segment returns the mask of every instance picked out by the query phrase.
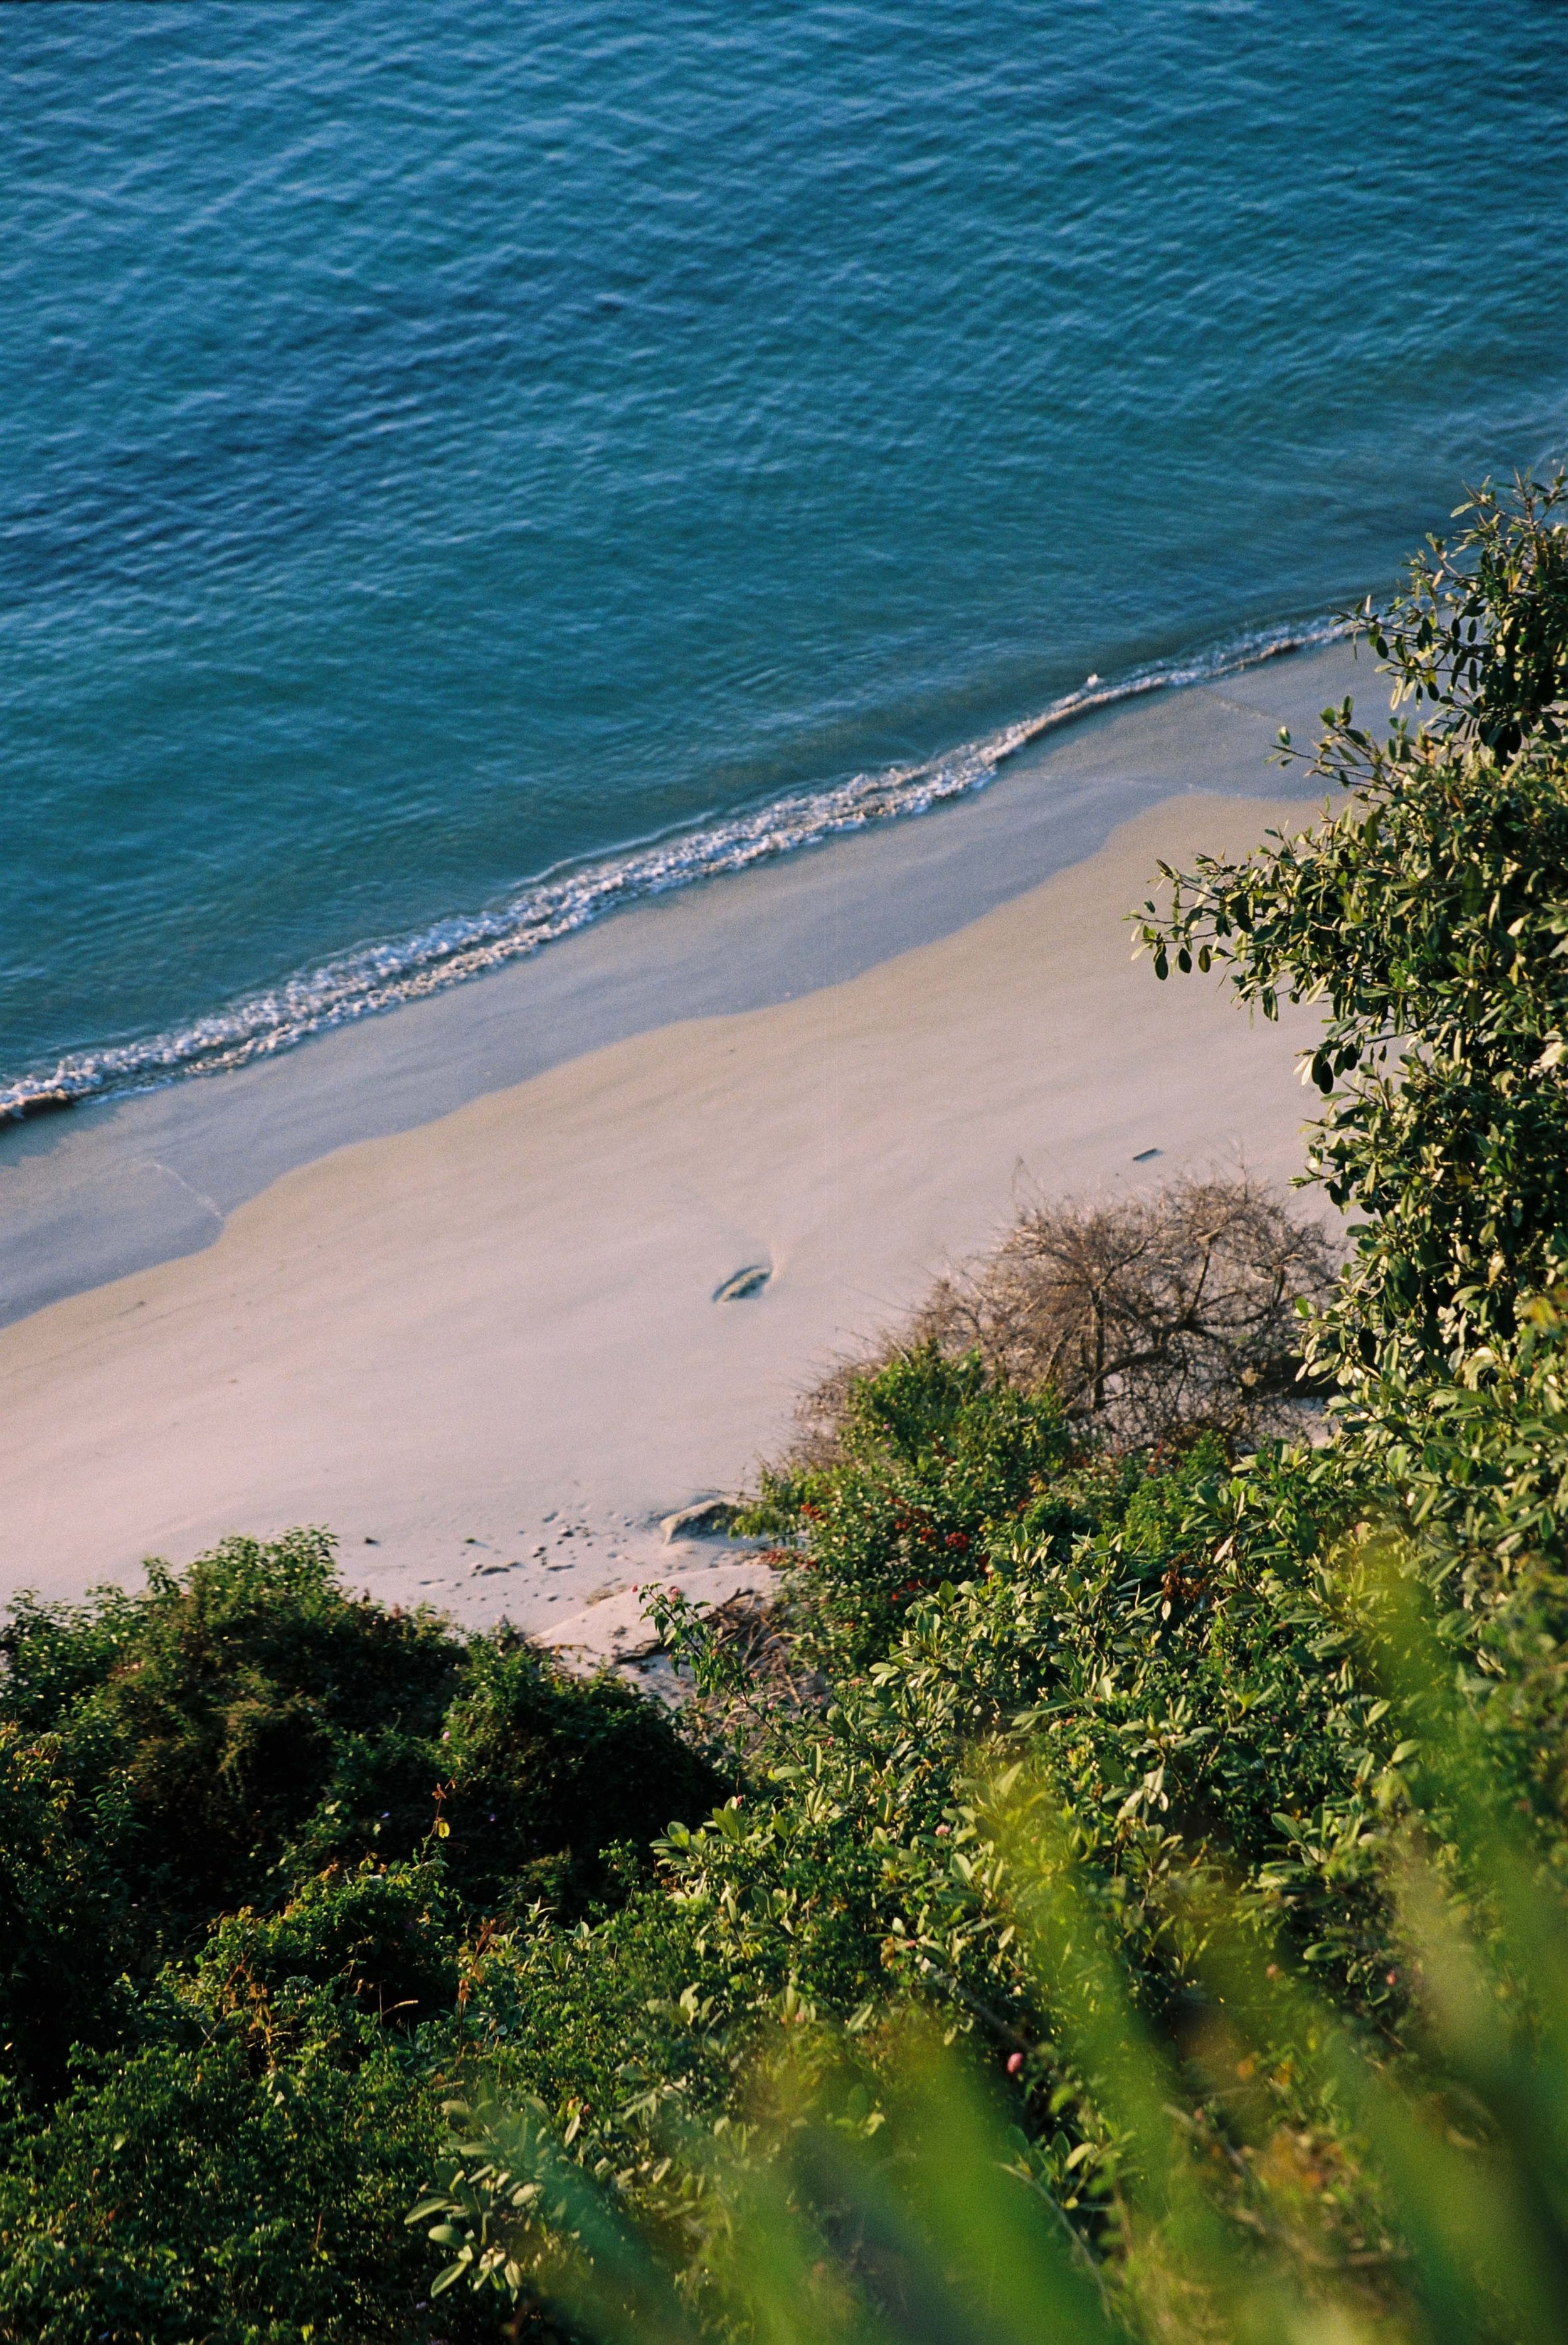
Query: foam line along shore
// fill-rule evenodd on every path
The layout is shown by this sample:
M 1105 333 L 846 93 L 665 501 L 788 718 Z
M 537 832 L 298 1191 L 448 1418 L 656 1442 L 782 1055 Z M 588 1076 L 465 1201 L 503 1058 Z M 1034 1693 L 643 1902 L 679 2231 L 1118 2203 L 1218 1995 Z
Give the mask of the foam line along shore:
M 228 1071 L 354 1020 L 386 1012 L 538 952 L 600 919 L 671 889 L 746 870 L 874 825 L 914 817 L 986 788 L 1011 759 L 1059 727 L 1148 694 L 1219 681 L 1294 651 L 1330 644 L 1349 632 L 1343 621 L 1320 619 L 1280 625 L 1104 681 L 1096 675 L 1042 711 L 930 760 L 851 777 L 816 790 L 799 793 L 534 879 L 489 908 L 451 916 L 412 935 L 362 946 L 173 1030 L 79 1052 L 0 1081 L 0 1121 L 24 1122 L 95 1098 L 121 1096 L 186 1077 Z
M 72 1113 L 14 1126 L 0 1138 L 0 1323 L 213 1241 L 229 1213 L 286 1172 L 347 1144 L 417 1126 L 614 1041 L 693 1018 L 739 1014 L 844 982 L 914 948 L 938 940 L 1098 851 L 1118 824 L 1179 792 L 1285 793 L 1304 787 L 1300 775 L 1270 767 L 1269 750 L 1281 724 L 1304 739 L 1326 701 L 1367 693 L 1375 679 L 1348 645 L 1330 642 L 1174 691 L 1150 690 L 1084 712 L 1017 749 L 985 787 L 934 807 L 918 819 L 867 822 L 808 848 L 649 896 L 467 983 L 440 985 L 387 1016 L 356 1018 L 205 1081 L 178 1081 L 83 1103 Z

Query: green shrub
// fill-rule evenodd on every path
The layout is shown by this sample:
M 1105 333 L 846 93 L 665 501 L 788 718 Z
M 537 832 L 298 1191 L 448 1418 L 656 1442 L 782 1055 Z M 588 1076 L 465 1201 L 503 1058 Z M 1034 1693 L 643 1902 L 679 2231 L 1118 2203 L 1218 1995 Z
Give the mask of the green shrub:
M 366 2033 L 355 2024 L 365 2017 L 401 2033 L 452 2012 L 459 1986 L 460 1935 L 456 1900 L 439 1862 L 378 1867 L 367 1860 L 345 1876 L 334 1870 L 304 1883 L 279 1913 L 259 1915 L 248 1908 L 217 1923 L 194 1963 L 164 1975 L 177 2000 L 209 2020 L 238 2023 L 264 2062 L 273 2061 L 278 2047 L 308 2034 L 349 2056 Z
M 143 1836 L 124 1774 L 103 1757 L 103 1736 L 81 1738 L 98 1744 L 79 1778 L 80 1744 L 67 1754 L 60 1735 L 25 1733 L 11 1721 L 0 1721 L 0 2069 L 46 2090 L 63 2083 L 72 2045 L 105 2041 L 120 2030 L 126 2012 L 123 1975 L 137 1963 L 145 1940 L 135 1893 L 135 1872 Z
M 885 1364 L 849 1380 L 838 1431 L 840 1463 L 764 1475 L 759 1501 L 740 1518 L 739 1528 L 787 1536 L 797 1543 L 796 1621 L 813 1656 L 841 1674 L 879 1655 L 913 1602 L 948 1579 L 966 1577 L 984 1561 L 989 1539 L 1040 1506 L 1059 1510 L 1061 1473 L 1081 1448 L 1049 1392 L 1025 1394 L 994 1379 L 975 1353 L 954 1360 L 928 1341 L 895 1353 Z
M 587 1682 L 563 1676 L 521 1639 L 502 1634 L 469 1644 L 460 1689 L 448 1713 L 444 1818 L 450 1825 L 444 1850 L 449 1874 L 469 1907 L 488 1916 L 515 1916 L 541 1899 L 564 1918 L 574 1918 L 600 1900 L 618 1897 L 625 1869 L 615 1850 L 645 1849 L 674 1817 L 697 1815 L 710 1806 L 724 1788 L 708 1761 L 677 1737 L 665 1712 L 610 1674 Z
M 46 2121 L 12 2110 L 0 2164 L 0 2338 L 23 2345 L 298 2345 L 304 2336 L 332 2345 L 410 2345 L 427 2333 L 415 2309 L 428 2295 L 429 2267 L 422 2256 L 398 2249 L 400 2212 L 427 2171 L 440 2134 L 436 2107 L 389 2051 L 371 2045 L 351 2069 L 309 2040 L 288 2060 L 258 2073 L 240 2030 L 223 2027 L 189 2045 L 159 2041 L 103 2065 L 89 2063 Z M 495 2335 L 493 2316 L 471 2333 Z
M 118 1864 L 134 1886 L 144 1962 L 150 1965 L 201 1931 L 213 1914 L 274 1894 L 292 1842 L 302 1835 L 330 1839 L 332 1854 L 412 1845 L 430 1828 L 433 1763 L 445 1713 L 461 1679 L 463 1648 L 432 1614 L 391 1612 L 343 1590 L 326 1534 L 298 1530 L 270 1545 L 231 1538 L 178 1578 L 155 1563 L 141 1594 L 107 1590 L 84 1608 L 14 1603 L 1 1635 L 0 1716 L 35 1741 L 44 1737 L 85 1803 L 109 1802 Z
M 1537 1883 L 1536 1851 L 1500 1821 L 1475 1738 L 1437 1676 L 1424 1681 L 1457 1839 L 1435 1862 L 1412 1841 L 1399 1877 L 1400 1934 L 1419 1988 L 1402 2046 L 1356 2031 L 1292 1972 L 1223 1892 L 1207 1901 L 1200 1998 L 1179 2035 L 1151 2027 L 1108 1934 L 1104 1904 L 1063 1838 L 1059 1786 L 1039 1771 L 989 1802 L 989 1819 L 1010 1860 L 993 1892 L 1010 1913 L 1039 2026 L 1001 2060 L 945 2054 L 931 2028 L 905 2017 L 872 2056 L 842 2032 L 774 2057 L 745 2126 L 666 2132 L 665 2167 L 681 2169 L 683 2224 L 633 2218 L 623 2178 L 585 2167 L 547 2108 L 479 2096 L 451 2107 L 452 2131 L 435 2189 L 410 2215 L 452 2259 L 437 2286 L 464 2282 L 609 2340 L 766 2337 L 858 2345 L 942 2338 L 956 2345 L 1122 2345 L 1163 2339 L 1361 2345 L 1545 2345 L 1561 2337 L 1568 2262 L 1568 1974 L 1563 1903 Z M 1451 1861 L 1470 1883 L 1473 1903 L 1454 1897 L 1442 1876 Z M 1104 2258 L 1084 2252 L 1082 2226 L 1090 2212 Z
M 105 1590 L 81 1608 L 16 1601 L 0 1639 L 0 2063 L 39 2097 L 61 2089 L 73 2045 L 106 2046 L 136 2033 L 135 2000 L 170 1958 L 197 1954 L 215 1918 L 253 1909 L 258 1929 L 318 1873 L 372 1883 L 376 1868 L 439 1848 L 451 1993 L 464 1918 L 497 1920 L 545 1896 L 564 1915 L 620 1897 L 645 1867 L 647 1845 L 673 1817 L 697 1815 L 719 1795 L 721 1782 L 658 1711 L 615 1680 L 569 1680 L 508 1631 L 461 1639 L 431 1613 L 389 1610 L 343 1589 L 325 1533 L 300 1530 L 269 1545 L 230 1538 L 179 1578 L 155 1565 L 144 1593 Z

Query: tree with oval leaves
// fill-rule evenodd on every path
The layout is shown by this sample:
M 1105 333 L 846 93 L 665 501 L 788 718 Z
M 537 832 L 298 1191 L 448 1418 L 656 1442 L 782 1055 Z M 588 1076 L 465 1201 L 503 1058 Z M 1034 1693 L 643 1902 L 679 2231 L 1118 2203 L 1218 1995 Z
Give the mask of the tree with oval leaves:
M 1521 1301 L 1568 1274 L 1563 1168 L 1568 1153 L 1568 766 L 1562 725 L 1568 700 L 1568 479 L 1521 483 L 1507 496 L 1484 488 L 1458 511 L 1469 524 L 1451 546 L 1434 538 L 1386 614 L 1361 614 L 1361 632 L 1397 682 L 1396 702 L 1426 706 L 1421 726 L 1397 713 L 1382 739 L 1356 722 L 1351 700 L 1324 712 L 1325 734 L 1310 763 L 1347 800 L 1297 837 L 1278 833 L 1240 863 L 1201 858 L 1190 874 L 1162 866 L 1171 898 L 1134 917 L 1158 976 L 1221 964 L 1242 1000 L 1273 1019 L 1282 1000 L 1324 1004 L 1325 1027 L 1308 1070 L 1329 1103 L 1313 1133 L 1309 1170 L 1340 1207 L 1361 1211 L 1351 1261 L 1332 1303 L 1310 1320 L 1310 1356 L 1362 1396 L 1435 1375 L 1463 1377 L 1479 1355 L 1516 1334 Z

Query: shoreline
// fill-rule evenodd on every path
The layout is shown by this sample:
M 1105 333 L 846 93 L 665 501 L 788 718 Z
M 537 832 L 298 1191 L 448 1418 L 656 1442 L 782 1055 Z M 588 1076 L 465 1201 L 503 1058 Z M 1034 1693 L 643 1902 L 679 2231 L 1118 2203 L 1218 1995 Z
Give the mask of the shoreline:
M 1247 849 L 1271 824 L 1308 818 L 1318 791 L 1259 794 L 1279 724 L 1304 736 L 1323 702 L 1360 677 L 1339 645 L 1213 685 L 1148 697 L 1057 735 L 971 800 L 627 910 L 525 963 L 250 1068 L 20 1129 L 7 1143 L 0 1228 L 0 1400 L 10 1437 L 0 1463 L 0 1587 L 71 1598 L 159 1554 L 179 1565 L 231 1529 L 266 1537 L 301 1521 L 334 1529 L 348 1578 L 389 1602 L 430 1602 L 470 1623 L 501 1617 L 590 1660 L 637 1634 L 631 1589 L 653 1577 L 724 1597 L 757 1574 L 727 1543 L 665 1543 L 661 1520 L 695 1499 L 735 1489 L 787 1436 L 794 1399 L 835 1356 L 906 1314 L 943 1266 L 987 1244 L 1025 1193 L 1094 1195 L 1238 1160 L 1275 1182 L 1300 1169 L 1303 1103 L 1294 1061 L 1316 1013 L 1251 1028 L 1215 980 L 1157 980 L 1130 957 L 1125 914 L 1149 892 L 1158 860 Z
M 419 930 L 354 945 L 168 1030 L 75 1052 L 0 1085 L 0 1127 L 90 1103 L 109 1103 L 176 1081 L 237 1071 L 368 1016 L 379 1015 L 528 958 L 598 920 L 679 888 L 744 872 L 893 820 L 908 819 L 978 794 L 1023 751 L 1095 715 L 1109 715 L 1146 695 L 1229 680 L 1291 653 L 1322 649 L 1347 637 L 1347 622 L 1326 618 L 1247 634 L 1205 650 L 1134 668 L 1114 682 L 1094 675 L 1034 714 L 921 760 L 870 770 L 734 809 L 591 857 L 570 857 L 480 909 L 440 917 Z
M 756 1010 L 852 979 L 882 961 L 945 936 L 1094 853 L 1128 816 L 1192 789 L 1316 800 L 1265 762 L 1280 724 L 1308 738 L 1325 701 L 1375 680 L 1343 643 L 1280 656 L 1224 678 L 1116 702 L 1021 750 L 984 791 L 921 815 L 821 843 L 747 872 L 708 879 L 616 912 L 520 963 L 309 1040 L 278 1057 L 0 1129 L 0 1329 L 76 1293 L 210 1245 L 235 1209 L 288 1172 L 358 1141 L 409 1130 L 607 1044 L 687 1019 Z
M 1022 1193 L 1096 1195 L 1237 1160 L 1274 1182 L 1300 1169 L 1303 1102 L 1294 1061 L 1316 1014 L 1252 1028 L 1215 980 L 1157 980 L 1130 957 L 1123 915 L 1149 891 L 1157 860 L 1244 850 L 1272 823 L 1306 817 L 1318 795 L 1258 796 L 1269 737 L 1341 683 L 1320 655 L 1272 668 L 1273 707 L 1199 688 L 1078 734 L 971 803 L 610 920 L 531 965 L 308 1048 L 248 1076 L 189 1084 L 103 1114 L 73 1196 L 156 1257 L 78 1290 L 0 1331 L 0 1386 L 10 1436 L 0 1469 L 0 1579 L 67 1598 L 159 1552 L 180 1565 L 223 1533 L 320 1521 L 337 1531 L 347 1577 L 390 1602 L 429 1601 L 469 1622 L 505 1616 L 550 1641 L 594 1648 L 593 1614 L 633 1635 L 627 1591 L 652 1576 L 728 1595 L 744 1562 L 716 1544 L 666 1546 L 660 1518 L 702 1496 L 734 1488 L 786 1434 L 794 1396 L 835 1355 L 904 1315 L 943 1264 L 986 1244 Z M 180 1248 L 137 1189 L 127 1109 L 189 1114 L 210 1104 L 207 1146 L 243 1190 Z M 518 980 L 554 962 L 553 999 L 578 1017 L 546 1035 L 517 1016 Z M 468 1055 L 420 1058 L 420 1012 L 449 1037 L 467 1024 Z M 296 1160 L 272 1174 L 241 1143 L 257 1132 Z M 505 1039 L 553 1061 L 507 1082 Z M 717 1293 L 760 1265 L 766 1283 L 730 1302 Z M 709 1009 L 728 985 L 777 998 Z M 40 1175 L 67 1152 L 63 1137 L 31 1158 Z M 620 1032 L 571 1051 L 595 1020 Z M 443 1104 L 432 1071 L 469 1096 Z M 684 992 L 695 1014 L 658 1016 Z M 1031 885 L 1029 855 L 1057 866 Z

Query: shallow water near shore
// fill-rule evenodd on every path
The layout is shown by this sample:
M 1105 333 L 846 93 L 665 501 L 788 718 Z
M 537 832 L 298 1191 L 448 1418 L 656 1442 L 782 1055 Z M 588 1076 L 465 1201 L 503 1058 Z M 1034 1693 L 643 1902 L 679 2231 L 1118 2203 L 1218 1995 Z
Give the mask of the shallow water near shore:
M 733 13 L 554 0 L 523 13 L 454 0 L 435 29 L 349 5 L 5 11 L 0 40 L 13 133 L 0 163 L 11 233 L 0 266 L 0 1081 L 135 1082 L 244 1056 L 508 957 L 639 893 L 987 780 L 998 754 L 1066 695 L 1292 634 L 1392 575 L 1465 477 L 1561 447 L 1568 372 L 1559 270 L 1568 22 L 1522 0 L 1421 21 L 1351 0 L 1309 10 L 1192 0 L 920 10 L 892 1 Z
M 1049 730 L 1007 762 L 983 793 L 941 804 L 920 820 L 871 825 L 818 846 L 632 905 L 474 983 L 439 990 L 389 1017 L 348 1021 L 285 1053 L 263 1054 L 212 1081 L 172 1082 L 0 1131 L 0 1325 L 132 1270 L 211 1245 L 232 1211 L 289 1171 L 358 1142 L 424 1125 L 469 1102 L 652 1029 L 742 1013 L 824 991 L 957 930 L 1096 853 L 1122 822 L 1185 794 L 1312 800 L 1320 789 L 1300 768 L 1271 766 L 1268 751 L 1281 724 L 1303 739 L 1322 705 L 1351 692 L 1371 716 L 1389 687 L 1346 643 L 1286 655 L 1205 685 L 1127 698 Z M 1128 906 L 1156 879 L 1139 871 Z

